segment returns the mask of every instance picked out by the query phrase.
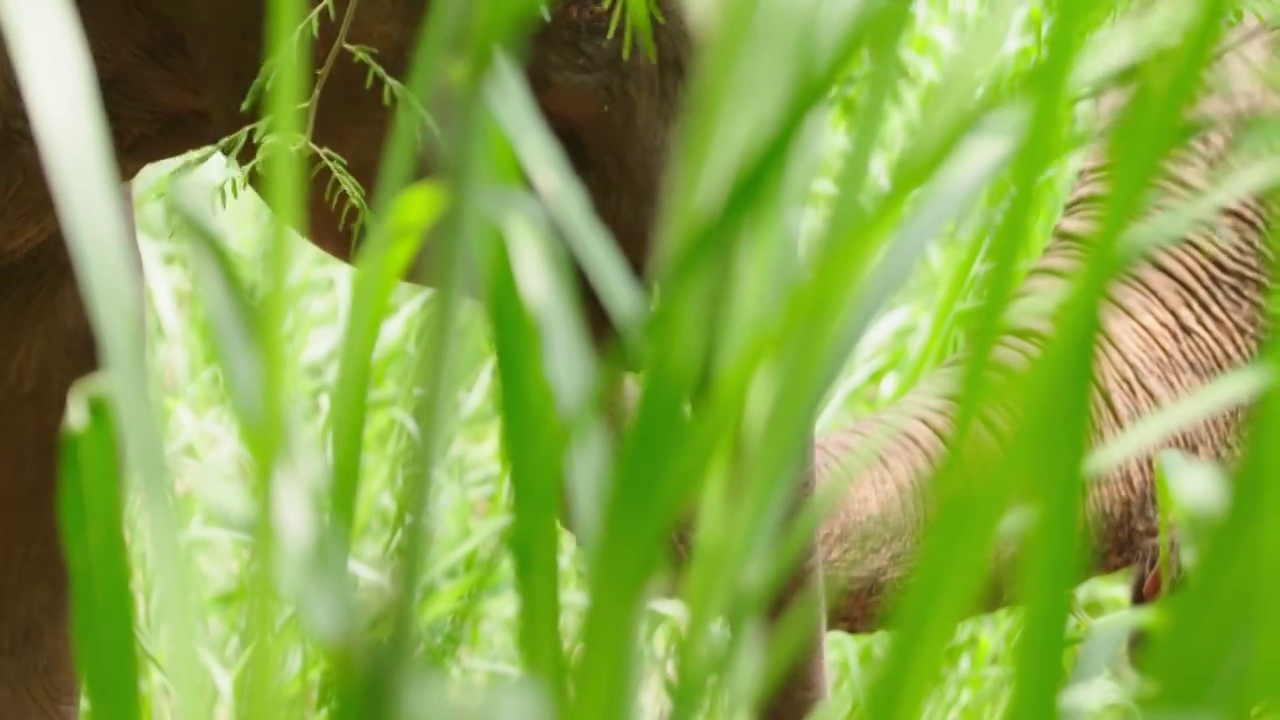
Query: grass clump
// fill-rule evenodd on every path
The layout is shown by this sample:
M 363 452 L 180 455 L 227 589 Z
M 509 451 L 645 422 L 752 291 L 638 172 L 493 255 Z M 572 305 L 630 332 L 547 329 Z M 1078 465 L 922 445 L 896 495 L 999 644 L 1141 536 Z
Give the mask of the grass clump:
M 1280 643 L 1280 624 L 1254 599 L 1238 613 L 1220 611 L 1250 592 L 1266 598 L 1276 574 L 1236 557 L 1279 557 L 1280 530 L 1265 521 L 1278 493 L 1266 481 L 1278 464 L 1264 442 L 1251 445 L 1237 474 L 1240 490 L 1197 570 L 1206 579 L 1171 605 L 1144 684 L 1118 651 L 1132 622 L 1123 577 L 1074 584 L 1097 303 L 1122 264 L 1123 238 L 1146 204 L 1144 189 L 1179 137 L 1177 118 L 1236 4 L 1185 0 L 1183 34 L 1169 48 L 1152 41 L 1168 27 L 1143 3 L 952 0 L 881 3 L 764 0 L 719 4 L 692 77 L 653 257 L 657 300 L 648 304 L 585 203 L 546 208 L 520 181 L 520 166 L 546 160 L 551 134 L 530 119 L 527 89 L 510 56 L 536 3 L 435 1 L 410 75 L 395 86 L 406 97 L 364 223 L 370 238 L 352 270 L 325 257 L 276 220 L 302 217 L 302 161 L 288 152 L 263 157 L 276 215 L 248 190 L 214 202 L 238 171 L 222 159 L 151 166 L 133 184 L 147 288 L 147 338 L 114 317 L 96 316 L 109 383 L 84 384 L 66 428 L 63 515 L 70 542 L 78 652 L 90 717 L 625 717 L 734 717 L 757 711 L 790 646 L 759 631 L 791 537 L 777 514 L 809 437 L 891 404 L 961 348 L 969 353 L 958 410 L 961 441 L 982 409 L 1010 388 L 988 381 L 985 363 L 1013 290 L 1046 245 L 1080 161 L 1092 90 L 1114 75 L 1139 77 L 1141 97 L 1160 113 L 1122 115 L 1110 151 L 1118 169 L 1102 223 L 1050 346 L 1015 392 L 1026 419 L 1001 454 L 956 454 L 937 473 L 937 515 L 889 635 L 826 635 L 832 694 L 823 717 L 1121 716 L 1139 707 L 1236 713 L 1274 694 L 1264 670 Z M 612 445 L 604 433 L 611 366 L 590 350 L 570 258 L 612 290 L 605 300 L 637 361 L 640 392 L 634 417 Z M 1010 498 L 1026 489 L 1041 521 L 1028 538 L 1020 607 L 967 619 Z M 412 185 L 411 128 L 446 82 L 458 115 L 447 170 Z M 307 68 L 282 63 L 265 92 L 275 134 L 304 134 Z M 656 597 L 669 528 L 698 499 L 692 561 L 670 597 Z M 434 290 L 396 284 L 429 236 L 445 270 Z M 271 0 L 274 49 L 301 38 L 302 3 Z M 561 527 L 560 487 L 574 485 L 586 531 L 575 538 Z M 636 0 L 615 18 L 648 49 L 647 5 Z M 76 205 L 49 174 L 67 216 L 116 218 L 106 205 Z M 115 290 L 85 272 L 88 304 L 98 308 Z M 1265 394 L 1254 431 L 1266 436 L 1276 410 Z M 480 278 L 480 303 L 464 297 L 463 275 Z M 82 253 L 92 243 L 83 224 L 67 233 Z M 105 556 L 89 554 L 74 538 L 100 538 Z M 130 472 L 115 476 L 117 436 Z M 464 62 L 461 82 L 443 70 Z

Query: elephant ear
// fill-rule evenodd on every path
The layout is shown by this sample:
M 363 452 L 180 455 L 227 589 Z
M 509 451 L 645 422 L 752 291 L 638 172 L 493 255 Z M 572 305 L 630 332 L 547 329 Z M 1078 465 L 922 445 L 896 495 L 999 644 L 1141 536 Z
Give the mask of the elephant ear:
M 612 11 L 597 0 L 567 0 L 557 5 L 548 21 L 533 34 L 526 73 L 537 102 L 589 190 L 596 210 L 612 231 L 634 270 L 641 271 L 647 256 L 671 132 L 677 116 L 691 45 L 683 17 L 673 1 L 661 0 L 657 5 L 662 20 L 653 27 L 656 58 L 641 52 L 625 52 L 622 30 L 615 31 Z
M 203 88 L 214 133 L 220 136 L 232 134 L 252 120 L 252 115 L 241 111 L 248 93 L 258 75 L 263 56 L 263 33 L 266 3 L 235 0 L 217 3 L 180 0 L 157 3 L 182 35 L 199 77 L 192 78 L 192 84 Z

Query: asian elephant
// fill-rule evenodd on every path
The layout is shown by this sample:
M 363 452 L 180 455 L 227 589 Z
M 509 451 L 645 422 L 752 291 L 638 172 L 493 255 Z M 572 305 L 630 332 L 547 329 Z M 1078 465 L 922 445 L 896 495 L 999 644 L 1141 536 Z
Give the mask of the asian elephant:
M 1273 259 L 1268 237 L 1277 210 L 1273 195 L 1237 197 L 1185 235 L 1144 253 L 1109 285 L 1099 308 L 1099 329 L 1093 359 L 1090 441 L 1095 447 L 1118 436 L 1135 422 L 1257 357 L 1268 329 L 1266 314 Z M 886 605 L 908 574 L 914 548 L 928 518 L 925 483 L 946 453 L 956 418 L 958 385 L 965 357 L 955 356 L 889 408 L 816 439 L 818 487 L 840 486 L 836 507 L 819 531 L 825 581 L 839 587 L 827 608 L 831 626 L 853 632 L 868 632 L 884 625 Z M 1176 557 L 1170 559 L 1175 578 L 1160 578 L 1154 460 L 1155 450 L 1169 448 L 1231 466 L 1241 454 L 1249 407 L 1242 403 L 1171 435 L 1155 447 L 1090 480 L 1083 529 L 1094 549 L 1088 577 L 1134 567 L 1133 603 L 1147 603 L 1177 578 Z M 1276 58 L 1276 32 L 1250 17 L 1228 32 L 1191 114 L 1202 129 L 1167 158 L 1153 185 L 1152 213 L 1170 209 L 1201 194 L 1242 156 L 1235 144 L 1250 122 L 1280 110 L 1280 95 L 1263 75 Z M 1049 243 L 1019 289 L 993 353 L 992 372 L 1024 370 L 1040 354 L 1054 330 L 1046 312 L 1029 310 L 1037 300 L 1063 292 L 1081 263 L 1086 241 L 1102 216 L 1109 171 L 1104 145 L 1092 145 Z M 992 587 L 979 610 L 993 610 L 1013 601 L 1006 548 L 999 547 Z M 999 406 L 978 419 L 980 442 L 1000 442 L 1017 420 Z M 1101 98 L 1099 115 L 1104 123 L 1125 101 L 1127 89 L 1117 86 Z
M 68 387 L 96 366 L 95 347 L 36 156 L 36 149 L 6 54 L 0 70 L 0 213 L 8 233 L 0 241 L 0 717 L 76 717 L 79 697 L 66 628 L 66 586 L 54 512 L 56 438 Z M 1263 331 L 1262 307 L 1270 271 L 1263 236 L 1272 209 L 1259 198 L 1231 205 L 1219 217 L 1232 234 L 1203 231 L 1149 258 L 1114 284 L 1105 308 L 1093 410 L 1099 439 L 1112 436 L 1148 410 L 1255 356 Z M 634 270 L 642 273 L 657 207 L 669 136 L 693 48 L 674 0 L 660 1 L 666 21 L 655 28 L 660 60 L 624 59 L 596 0 L 563 0 L 533 36 L 526 72 L 541 107 Z M 214 143 L 253 120 L 240 109 L 260 64 L 264 2 L 247 0 L 216 3 L 158 0 L 77 0 L 100 81 L 122 178 L 127 180 L 149 163 Z M 832 627 L 856 632 L 878 627 L 883 594 L 895 589 L 907 571 L 915 537 L 924 524 L 922 481 L 944 451 L 952 411 L 950 385 L 958 365 L 952 362 L 891 409 L 816 441 L 816 484 L 849 483 L 843 504 L 817 534 L 821 570 L 844 587 L 827 608 Z M 1204 182 L 1205 172 L 1221 164 L 1239 120 L 1273 107 L 1272 96 L 1241 69 L 1242 60 L 1271 49 L 1265 36 L 1228 54 L 1201 109 L 1212 125 L 1174 160 L 1158 189 L 1174 201 Z M 336 62 L 315 116 L 315 142 L 340 154 L 365 188 L 372 184 L 389 116 L 378 91 L 365 87 L 365 69 L 352 62 Z M 1090 495 L 1088 524 L 1101 542 L 1096 572 L 1149 562 L 1155 529 L 1150 456 L 1115 472 Z M 379 62 L 393 75 L 403 73 L 427 0 L 363 0 L 346 40 L 377 49 Z M 1106 169 L 1099 160 L 1085 168 L 1051 245 L 1023 288 L 1027 295 L 1060 285 L 1078 256 L 1078 240 L 1095 215 Z M 765 711 L 772 718 L 800 718 L 825 693 L 820 638 Z M 1231 459 L 1238 450 L 1241 413 L 1234 411 L 1174 438 L 1174 444 L 1201 455 Z M 319 247 L 343 260 L 350 258 L 349 231 L 324 197 L 323 178 L 312 186 L 308 237 Z M 1030 359 L 1052 328 L 1028 321 L 1011 327 L 1000 346 L 1002 361 L 1014 367 Z M 338 37 L 339 22 L 324 16 L 315 50 L 318 67 Z M 887 433 L 888 441 L 867 458 L 863 439 Z M 608 336 L 599 312 L 593 315 L 598 337 Z M 334 0 L 338 19 L 353 0 Z M 863 461 L 853 475 L 846 470 L 853 459 Z
M 72 383 L 96 368 L 96 349 L 38 159 L 37 148 L 7 51 L 0 53 L 0 218 L 6 231 L 0 241 L 0 718 L 77 717 L 80 697 L 68 637 L 67 584 L 55 517 L 56 452 L 66 395 Z M 610 35 L 610 11 L 594 0 L 568 0 L 558 3 L 548 21 L 537 20 L 526 56 L 527 77 L 545 116 L 584 181 L 596 209 L 636 271 L 642 271 L 670 126 L 675 114 L 690 43 L 680 14 L 670 13 L 655 35 L 659 64 L 638 53 L 624 57 L 622 41 Z M 129 181 L 144 165 L 217 143 L 258 119 L 241 108 L 262 65 L 266 3 L 261 0 L 75 0 L 94 63 L 122 180 Z M 338 47 L 314 117 L 313 143 L 339 154 L 365 190 L 371 192 L 391 115 L 379 86 L 368 87 L 368 67 L 354 61 L 348 47 L 366 46 L 391 77 L 403 77 L 430 0 L 332 0 L 332 12 L 318 12 L 313 68 L 324 67 L 332 49 Z M 341 260 L 350 259 L 352 229 L 325 195 L 327 176 L 311 178 L 307 235 L 315 245 Z M 604 317 L 592 295 L 586 304 L 596 337 L 608 338 Z M 342 28 L 349 8 L 354 8 L 349 26 Z

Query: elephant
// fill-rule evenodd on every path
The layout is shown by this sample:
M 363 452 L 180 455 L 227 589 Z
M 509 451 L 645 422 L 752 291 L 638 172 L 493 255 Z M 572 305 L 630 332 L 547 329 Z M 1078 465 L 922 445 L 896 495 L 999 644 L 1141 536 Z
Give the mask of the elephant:
M 58 536 L 55 505 L 59 429 L 70 385 L 97 368 L 95 343 L 42 172 L 32 131 L 7 50 L 0 55 L 0 211 L 6 233 L 0 241 L 0 545 L 0 718 L 77 717 L 80 697 L 68 630 L 67 578 Z M 611 11 L 596 0 L 565 0 L 534 27 L 525 58 L 526 75 L 544 117 L 562 143 L 595 208 L 637 274 L 641 274 L 656 210 L 660 175 L 691 49 L 687 28 L 669 0 L 657 4 L 667 15 L 654 37 L 659 63 L 641 53 L 623 54 L 622 38 L 611 34 Z M 165 0 L 75 0 L 101 90 L 120 176 L 126 183 L 146 165 L 216 144 L 257 119 L 242 106 L 257 78 L 263 56 L 266 2 L 249 0 L 214 3 Z M 378 86 L 368 88 L 366 67 L 345 56 L 347 46 L 366 46 L 390 77 L 403 77 L 430 0 L 331 0 L 332 12 L 317 12 L 313 67 L 320 68 L 334 55 L 314 117 L 312 142 L 339 155 L 361 186 L 371 190 L 392 115 Z M 313 244 L 339 260 L 351 261 L 353 228 L 326 196 L 326 178 L 311 178 L 307 235 Z M 612 336 L 599 302 L 588 293 L 585 304 L 592 333 L 603 346 Z M 423 149 L 420 177 L 433 170 Z M 422 264 L 430 285 L 431 255 L 425 252 Z M 248 160 L 256 149 L 249 143 L 238 160 Z
M 96 367 L 94 344 L 7 56 L 0 70 L 0 210 L 9 233 L 0 242 L 0 407 L 0 615 L 0 715 L 22 717 L 76 717 L 78 694 L 67 629 L 66 586 L 54 511 L 58 427 L 70 384 Z M 1093 407 L 1097 439 L 1111 437 L 1149 410 L 1256 356 L 1264 331 L 1263 310 L 1270 260 L 1261 238 L 1272 208 L 1259 197 L 1231 204 L 1218 218 L 1234 233 L 1200 231 L 1150 256 L 1114 283 L 1104 309 Z M 681 90 L 696 53 L 675 0 L 660 0 L 665 22 L 655 28 L 659 62 L 621 55 L 596 0 L 563 0 L 533 36 L 525 68 L 537 101 L 634 271 L 643 275 Z M 121 177 L 128 180 L 147 164 L 214 143 L 252 121 L 240 107 L 262 60 L 263 3 L 254 0 L 208 3 L 155 0 L 77 0 L 102 89 Z M 925 479 L 946 450 L 959 358 L 950 362 L 895 406 L 816 440 L 806 484 L 840 489 L 843 501 L 816 533 L 816 559 L 799 572 L 798 584 L 826 574 L 840 588 L 825 611 L 831 627 L 856 633 L 882 626 L 886 600 L 908 575 L 914 543 L 925 525 Z M 1225 58 L 1201 108 L 1211 127 L 1172 160 L 1158 189 L 1174 201 L 1202 183 L 1205 170 L 1221 163 L 1239 120 L 1272 108 L 1272 96 L 1237 67 L 1242 58 L 1268 51 L 1269 37 L 1234 50 Z M 1148 454 L 1115 471 L 1091 492 L 1087 524 L 1099 540 L 1095 573 L 1149 563 L 1155 533 L 1151 459 Z M 315 141 L 344 157 L 354 177 L 371 186 L 390 115 L 377 92 L 366 89 L 364 67 L 335 63 L 316 116 Z M 1048 249 L 1021 289 L 1026 298 L 1059 287 L 1078 260 L 1080 239 L 1094 218 L 1107 171 L 1099 153 L 1084 171 Z M 345 39 L 377 49 L 379 62 L 394 76 L 404 73 L 416 29 L 429 2 L 422 0 L 363 0 Z M 826 694 L 819 637 L 766 707 L 769 718 L 801 718 Z M 1242 412 L 1235 410 L 1175 437 L 1172 444 L 1203 456 L 1229 459 L 1239 453 Z M 351 259 L 350 232 L 317 183 L 311 190 L 309 240 L 339 260 Z M 1019 315 L 999 345 L 1001 362 L 1011 368 L 1028 363 L 1053 328 Z M 322 19 L 314 53 L 319 67 L 341 33 L 337 22 Z M 605 343 L 610 331 L 598 304 L 590 302 L 593 333 Z M 336 18 L 355 0 L 335 0 Z M 1004 422 L 987 423 L 995 440 Z M 868 453 L 871 438 L 886 440 Z
M 1093 354 L 1089 441 L 1095 448 L 1115 438 L 1144 417 L 1257 358 L 1268 330 L 1266 310 L 1274 257 L 1267 240 L 1277 209 L 1273 196 L 1258 194 L 1233 199 L 1185 235 L 1144 252 L 1109 284 L 1098 309 L 1099 327 Z M 829 625 L 855 634 L 884 628 L 894 597 L 910 574 L 913 553 L 929 519 L 928 480 L 946 454 L 957 417 L 958 388 L 966 357 L 961 351 L 891 406 L 816 439 L 817 492 L 832 492 L 836 506 L 818 530 L 824 580 L 836 587 L 828 603 Z M 1080 580 L 1133 568 L 1132 602 L 1141 606 L 1167 591 L 1180 575 L 1175 551 L 1168 558 L 1173 577 L 1161 578 L 1154 460 L 1157 449 L 1173 448 L 1190 456 L 1233 466 L 1242 453 L 1250 405 L 1242 402 L 1179 431 L 1090 481 L 1080 530 L 1094 551 Z M 1204 128 L 1168 156 L 1153 184 L 1154 197 L 1148 217 L 1202 194 L 1219 174 L 1240 160 L 1234 146 L 1250 122 L 1280 110 L 1280 97 L 1258 69 L 1275 57 L 1276 33 L 1250 16 L 1230 30 L 1189 115 Z M 1109 173 L 1105 144 L 1100 140 L 1091 146 L 1049 242 L 1018 290 L 992 354 L 992 373 L 1012 373 L 1028 368 L 1056 330 L 1040 299 L 1062 294 L 1081 265 L 1086 243 L 1104 211 Z M 1011 572 L 1015 548 L 997 546 L 992 583 L 974 612 L 991 611 L 1014 603 Z M 978 418 L 978 441 L 999 444 L 1017 421 L 1008 408 L 996 406 Z M 1103 126 L 1127 100 L 1127 87 L 1110 88 L 1098 102 Z

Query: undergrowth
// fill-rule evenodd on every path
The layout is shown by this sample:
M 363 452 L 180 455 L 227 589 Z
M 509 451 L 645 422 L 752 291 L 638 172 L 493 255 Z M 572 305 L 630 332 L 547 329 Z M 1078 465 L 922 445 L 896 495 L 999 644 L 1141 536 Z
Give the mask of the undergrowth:
M 1150 103 L 1177 109 L 1205 57 L 1197 53 L 1241 3 L 1181 0 L 1184 42 L 1156 47 L 1170 23 L 1146 2 L 953 0 L 877 3 L 765 0 L 720 3 L 702 71 L 693 76 L 656 241 L 657 300 L 650 305 L 583 208 L 547 203 L 547 186 L 525 188 L 517 170 L 555 137 L 544 126 L 510 127 L 529 97 L 504 48 L 540 3 L 434 0 L 441 45 L 421 48 L 408 78 L 391 79 L 368 48 L 342 42 L 330 60 L 367 66 L 370 89 L 401 110 L 377 188 L 358 187 L 337 156 L 310 137 L 325 74 L 276 52 L 253 90 L 269 117 L 213 148 L 147 168 L 133 183 L 146 290 L 146 346 L 129 326 L 128 268 L 94 232 L 123 232 L 106 170 L 97 184 L 50 176 L 58 203 L 81 211 L 67 233 L 103 350 L 104 374 L 76 389 L 64 444 L 64 532 L 73 542 L 73 604 L 88 717 L 425 717 L 616 718 L 638 705 L 644 717 L 737 717 L 756 708 L 786 644 L 757 632 L 778 563 L 788 535 L 770 512 L 813 428 L 835 429 L 893 403 L 959 348 L 982 348 L 1011 287 L 1043 249 L 1075 175 L 1092 86 L 1137 67 Z M 1078 295 L 1060 320 L 1069 330 L 1020 388 L 1029 419 L 1007 457 L 959 457 L 939 481 L 995 477 L 981 492 L 942 494 L 940 533 L 930 537 L 892 634 L 826 636 L 832 695 L 822 717 L 1132 716 L 1147 701 L 1240 710 L 1268 692 L 1263 669 L 1214 684 L 1191 668 L 1202 656 L 1226 663 L 1258 624 L 1251 661 L 1268 668 L 1280 630 L 1254 599 L 1238 619 L 1222 612 L 1215 589 L 1239 603 L 1280 587 L 1275 572 L 1215 555 L 1204 562 L 1221 584 L 1191 592 L 1164 617 L 1175 640 L 1195 640 L 1189 658 L 1156 643 L 1157 679 L 1182 678 L 1151 697 L 1125 657 L 1127 577 L 1098 578 L 1078 587 L 1064 563 L 1076 540 L 1059 522 L 1029 536 L 1027 557 L 1041 573 L 1026 605 L 959 621 L 975 596 L 1004 495 L 1030 475 L 1033 503 L 1070 499 L 1082 474 L 1091 323 L 1112 248 L 1141 206 L 1142 187 L 1175 133 L 1172 111 L 1141 131 L 1129 122 L 1118 194 Z M 250 166 L 285 217 L 301 217 L 301 182 L 313 172 L 369 238 L 354 272 L 283 229 L 228 160 L 251 135 L 265 142 Z M 602 441 L 604 365 L 588 348 L 569 258 L 601 292 L 640 379 L 641 400 L 615 446 Z M 1256 482 L 1239 520 L 1219 532 L 1224 548 L 1280 546 L 1280 530 L 1263 522 L 1280 501 Z M 328 1 L 308 15 L 300 0 L 268 2 L 273 51 L 309 42 L 317 22 L 343 22 Z M 674 584 L 657 542 L 691 500 L 701 499 L 690 574 Z M 34 127 L 59 114 L 103 127 L 103 115 L 79 93 L 31 83 Z M 396 282 L 435 224 L 443 279 L 434 291 Z M 426 137 L 450 144 L 454 168 L 414 183 L 411 146 Z M 616 2 L 628 52 L 646 52 L 650 1 Z M 558 486 L 573 480 L 575 510 L 593 525 L 577 538 L 559 525 Z M 78 538 L 122 535 L 130 542 L 100 570 Z M 965 420 L 1000 390 L 968 376 L 958 415 Z M 1251 450 L 1243 472 L 1254 479 L 1280 467 L 1263 442 Z M 441 96 L 460 119 L 445 138 L 429 121 Z M 31 9 L 0 2 L 8 38 Z M 458 278 L 473 260 L 481 291 L 467 297 Z M 102 134 L 57 148 L 96 147 L 108 169 Z M 123 516 L 103 489 L 126 488 Z M 1022 462 L 1031 448 L 1051 454 L 1043 465 Z M 1118 14 L 1122 33 L 1094 41 Z M 116 440 L 130 471 L 116 477 Z

